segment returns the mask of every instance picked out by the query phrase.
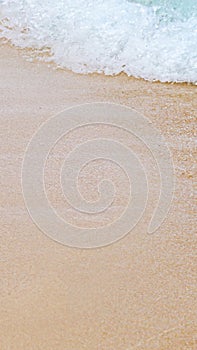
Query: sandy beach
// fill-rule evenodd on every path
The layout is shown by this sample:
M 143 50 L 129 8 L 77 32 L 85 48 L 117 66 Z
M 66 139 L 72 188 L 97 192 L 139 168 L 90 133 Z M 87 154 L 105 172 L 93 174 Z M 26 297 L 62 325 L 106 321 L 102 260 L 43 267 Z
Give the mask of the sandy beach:
M 1 151 L 0 155 L 1 173 L 1 197 L 0 202 L 1 222 L 0 273 L 0 350 L 7 350 L 86 350 L 195 350 L 197 347 L 196 254 L 194 186 L 195 162 L 195 125 L 197 106 L 197 87 L 185 84 L 169 84 L 153 83 L 128 77 L 124 74 L 114 77 L 94 74 L 90 75 L 78 75 L 38 61 L 28 62 L 24 57 L 25 51 L 1 43 L 0 50 L 0 85 Z M 66 247 L 53 241 L 40 231 L 32 221 L 25 206 L 21 186 L 21 170 L 23 158 L 28 142 L 39 127 L 52 116 L 68 107 L 87 102 L 103 102 L 105 101 L 126 105 L 148 117 L 165 138 L 172 153 L 175 168 L 176 188 L 169 214 L 160 229 L 153 235 L 147 235 L 146 228 L 154 200 L 154 194 L 147 207 L 146 214 L 133 231 L 121 240 L 106 247 L 90 250 L 81 250 Z M 53 200 L 61 208 L 61 203 L 53 192 Z

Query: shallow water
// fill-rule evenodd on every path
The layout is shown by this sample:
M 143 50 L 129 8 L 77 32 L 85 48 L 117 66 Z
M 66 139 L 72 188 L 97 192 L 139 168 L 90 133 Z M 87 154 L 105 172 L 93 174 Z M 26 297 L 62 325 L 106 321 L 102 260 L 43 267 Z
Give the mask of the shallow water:
M 197 82 L 197 3 L 193 0 L 188 1 L 182 0 L 141 0 L 137 1 L 115 0 L 63 0 L 59 1 L 45 0 L 41 2 L 37 0 L 20 0 L 16 2 L 8 0 L 0 1 L 1 37 L 6 37 L 14 44 L 21 47 L 30 47 L 41 50 L 48 48 L 50 52 L 50 59 L 47 55 L 42 59 L 55 61 L 59 66 L 67 68 L 79 73 L 103 72 L 107 75 L 114 75 L 123 72 L 130 76 L 140 77 L 150 80 L 159 80 L 163 82 Z

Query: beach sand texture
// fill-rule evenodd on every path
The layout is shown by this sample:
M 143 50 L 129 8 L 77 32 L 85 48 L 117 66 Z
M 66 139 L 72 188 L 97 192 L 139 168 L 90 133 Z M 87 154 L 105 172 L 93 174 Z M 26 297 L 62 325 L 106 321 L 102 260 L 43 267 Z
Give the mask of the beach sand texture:
M 114 77 L 107 77 L 103 75 L 79 75 L 63 70 L 56 70 L 44 63 L 26 61 L 23 57 L 24 52 L 3 43 L 0 47 L 0 84 L 1 152 L 0 156 L 1 174 L 1 194 L 0 199 L 1 225 L 0 266 L 0 350 L 13 350 L 84 350 L 197 350 L 196 243 L 194 209 L 195 151 L 194 142 L 197 105 L 197 87 L 185 84 L 178 85 L 155 83 L 129 78 L 125 75 Z M 176 188 L 172 205 L 166 220 L 157 232 L 151 236 L 146 234 L 147 225 L 155 201 L 154 192 L 151 198 L 144 216 L 135 229 L 121 240 L 112 245 L 98 249 L 88 250 L 72 249 L 54 242 L 41 232 L 32 221 L 25 207 L 21 186 L 21 168 L 25 150 L 30 139 L 43 122 L 68 107 L 87 102 L 103 102 L 103 101 L 121 104 L 131 107 L 148 117 L 166 139 L 172 153 L 175 167 Z M 67 141 L 72 145 L 76 140 L 86 136 L 81 130 Z M 54 203 L 62 210 L 62 203 L 53 190 L 51 194 Z M 121 204 L 125 199 L 124 187 L 118 182 Z M 146 158 L 146 152 L 141 149 L 142 157 Z M 86 192 L 86 185 L 82 178 L 82 186 Z M 113 177 L 113 168 L 108 171 Z M 105 135 L 112 131 L 104 130 Z M 154 189 L 155 179 L 151 181 Z

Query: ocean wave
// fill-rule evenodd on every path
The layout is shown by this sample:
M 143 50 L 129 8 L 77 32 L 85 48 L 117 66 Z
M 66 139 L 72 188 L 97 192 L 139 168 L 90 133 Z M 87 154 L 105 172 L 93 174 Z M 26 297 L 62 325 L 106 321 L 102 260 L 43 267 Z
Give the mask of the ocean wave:
M 108 75 L 114 75 L 124 72 L 129 76 L 141 77 L 148 80 L 158 80 L 162 82 L 197 82 L 197 6 L 195 1 L 169 0 L 164 2 L 160 0 L 129 1 L 125 0 L 56 0 L 20 0 L 16 1 L 6 0 L 0 0 L 0 36 L 8 39 L 15 45 L 24 48 L 30 47 L 38 50 L 50 52 L 50 57 L 44 54 L 42 59 L 55 61 L 58 66 L 66 68 L 78 73 L 89 73 L 96 72 Z

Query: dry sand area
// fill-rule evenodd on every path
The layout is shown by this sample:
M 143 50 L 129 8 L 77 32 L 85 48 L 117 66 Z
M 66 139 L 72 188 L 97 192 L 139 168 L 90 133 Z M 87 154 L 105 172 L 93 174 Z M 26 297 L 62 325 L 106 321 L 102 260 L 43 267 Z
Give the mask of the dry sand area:
M 184 84 L 169 84 L 153 83 L 135 79 L 122 75 L 115 77 L 108 77 L 101 75 L 79 75 L 49 66 L 45 63 L 37 62 L 28 62 L 23 56 L 25 52 L 4 44 L 0 46 L 0 109 L 1 131 L 0 144 L 1 188 L 0 205 L 1 227 L 0 264 L 0 350 L 136 350 L 197 350 L 196 250 L 194 186 L 195 174 L 195 121 L 197 113 L 197 87 Z M 117 103 L 131 107 L 148 117 L 165 138 L 172 152 L 175 169 L 176 186 L 173 200 L 168 216 L 157 232 L 151 236 L 146 233 L 147 223 L 155 201 L 154 192 L 150 199 L 144 216 L 132 232 L 114 244 L 101 248 L 89 250 L 70 248 L 55 242 L 40 231 L 30 218 L 24 203 L 21 186 L 21 169 L 25 150 L 29 141 L 38 128 L 52 116 L 70 106 L 96 101 Z M 48 182 L 49 194 L 61 212 L 65 209 L 52 180 Z M 79 131 L 68 140 L 70 145 L 86 135 L 79 134 L 93 130 Z M 125 187 L 117 180 L 119 188 L 119 203 L 123 204 Z M 71 219 L 79 220 L 81 225 L 82 218 L 70 213 Z M 53 168 L 56 175 L 55 165 L 53 161 L 49 170 Z M 87 185 L 82 176 L 82 188 Z M 141 149 L 142 155 L 146 159 L 146 152 Z M 110 133 L 110 129 L 98 132 Z M 53 177 L 53 172 L 49 171 L 49 177 Z M 113 174 L 113 169 L 105 169 Z M 153 176 L 152 187 L 155 181 Z

